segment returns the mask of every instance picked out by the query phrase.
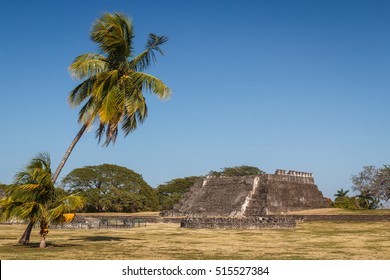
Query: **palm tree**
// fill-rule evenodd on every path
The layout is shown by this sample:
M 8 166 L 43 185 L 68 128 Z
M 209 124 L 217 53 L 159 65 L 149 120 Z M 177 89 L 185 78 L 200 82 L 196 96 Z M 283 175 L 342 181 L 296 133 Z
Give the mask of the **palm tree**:
M 19 243 L 24 245 L 29 243 L 31 231 L 35 224 L 39 222 L 41 239 L 40 248 L 46 247 L 46 236 L 48 233 L 48 229 L 51 222 L 60 223 L 65 221 L 63 214 L 74 210 L 83 206 L 83 199 L 76 195 L 68 195 L 57 199 L 51 173 L 50 164 L 50 159 L 49 155 L 45 153 L 41 153 L 29 162 L 25 169 L 16 174 L 14 185 L 9 188 L 7 192 L 6 197 L 0 200 L 0 218 L 6 220 L 13 218 L 30 221 L 25 231 L 19 241 Z
M 341 187 L 341 189 L 337 191 L 337 193 L 333 196 L 336 196 L 336 198 L 342 198 L 346 196 L 349 191 L 350 190 L 343 190 Z
M 137 127 L 137 123 L 142 123 L 147 116 L 147 108 L 143 92 L 148 91 L 162 99 L 170 97 L 171 90 L 159 79 L 145 72 L 156 59 L 156 52 L 163 54 L 160 46 L 167 41 L 167 37 L 150 34 L 144 51 L 136 56 L 133 55 L 133 26 L 131 20 L 121 13 L 106 13 L 94 23 L 90 35 L 91 40 L 99 45 L 100 54 L 89 53 L 78 56 L 69 67 L 72 76 L 83 81 L 71 91 L 68 100 L 72 107 L 82 106 L 79 113 L 79 122 L 82 126 L 79 132 L 71 143 L 53 176 L 53 182 L 55 182 L 74 147 L 85 132 L 93 123 L 97 122 L 96 136 L 99 142 L 105 136 L 105 146 L 115 142 L 118 132 L 119 125 L 126 136 Z
M 379 207 L 380 205 L 380 200 L 368 191 L 361 191 L 359 195 L 356 196 L 359 202 L 359 206 L 364 209 L 375 209 Z

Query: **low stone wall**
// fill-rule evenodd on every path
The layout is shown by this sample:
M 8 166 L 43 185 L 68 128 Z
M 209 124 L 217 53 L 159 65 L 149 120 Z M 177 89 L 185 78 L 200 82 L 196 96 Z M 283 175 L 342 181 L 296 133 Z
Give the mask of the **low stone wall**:
M 144 226 L 148 223 L 180 223 L 182 228 L 209 228 L 242 229 L 288 228 L 292 228 L 296 226 L 296 222 L 324 221 L 335 222 L 375 222 L 386 221 L 390 222 L 390 215 L 362 215 L 357 215 L 271 215 L 243 218 L 219 217 L 198 217 L 194 216 L 180 217 L 131 216 L 75 216 L 72 222 L 57 226 L 52 224 L 50 228 L 88 229 L 126 228 Z M 25 222 L 18 220 L 11 220 L 13 221 L 3 222 L 1 224 L 20 224 Z
M 189 217 L 180 219 L 168 218 L 169 222 L 180 222 L 182 228 L 215 229 L 267 229 L 292 228 L 296 227 L 296 222 L 324 221 L 341 222 L 367 222 L 386 221 L 390 221 L 390 215 L 266 215 L 268 216 L 256 217 L 240 218 L 218 217 Z M 167 218 L 163 218 L 164 221 Z
M 61 225 L 51 225 L 50 228 L 59 228 L 82 229 L 98 229 L 121 228 L 130 228 L 137 227 L 146 226 L 146 223 L 151 222 L 156 222 L 155 219 L 148 219 L 140 217 L 119 216 L 115 217 L 96 216 L 92 217 L 84 216 L 76 216 L 70 223 L 66 223 Z
M 296 226 L 296 222 L 294 218 L 290 217 L 284 217 L 278 216 L 270 217 L 264 216 L 266 217 L 235 218 L 226 218 L 220 217 L 210 218 L 190 218 L 182 219 L 181 223 L 181 227 L 184 228 L 212 229 L 270 229 L 289 228 L 293 228 Z
M 390 221 L 390 215 L 362 215 L 358 214 L 360 215 L 288 215 L 286 216 L 293 217 L 295 220 L 303 222 L 308 221 L 337 221 L 358 222 L 379 221 Z
M 285 218 L 292 219 L 298 222 L 323 221 L 328 221 L 332 222 L 336 221 L 357 222 L 365 222 L 386 221 L 390 221 L 390 215 L 364 215 L 358 214 L 360 215 L 269 215 L 256 217 L 242 218 L 247 220 L 252 219 L 260 218 L 262 219 L 267 218 L 271 220 L 283 219 Z M 201 217 L 194 215 L 195 216 L 177 217 L 165 217 L 157 220 L 156 222 L 180 223 L 183 221 L 190 220 L 205 221 L 209 219 L 218 219 L 215 217 Z M 240 218 L 230 218 L 226 217 L 220 219 L 231 219 L 235 221 L 242 219 Z

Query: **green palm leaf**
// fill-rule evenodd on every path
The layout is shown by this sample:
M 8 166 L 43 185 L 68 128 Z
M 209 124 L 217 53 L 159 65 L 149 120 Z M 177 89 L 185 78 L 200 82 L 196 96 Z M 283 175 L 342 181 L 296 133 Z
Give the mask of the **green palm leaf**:
M 48 214 L 51 220 L 55 223 L 59 223 L 63 222 L 63 214 L 71 212 L 75 210 L 75 209 L 79 209 L 83 207 L 85 202 L 84 198 L 76 194 L 72 194 L 67 196 L 66 196 L 58 200 L 58 205 L 48 211 Z
M 138 88 L 142 88 L 150 92 L 151 93 L 156 94 L 159 98 L 164 99 L 166 99 L 170 97 L 171 93 L 171 91 L 168 86 L 167 86 L 159 79 L 149 74 L 148 74 L 141 72 L 135 72 L 133 73 L 132 74 L 133 82 L 134 86 Z
M 150 35 L 149 33 L 149 39 L 146 45 L 146 49 L 142 53 L 135 57 L 129 62 L 129 66 L 136 71 L 143 71 L 147 70 L 150 66 L 152 62 L 155 63 L 156 61 L 156 56 L 154 52 L 155 51 L 159 52 L 162 56 L 164 54 L 160 47 L 160 46 L 168 41 L 168 37 L 164 36 L 159 36 L 155 34 L 151 33 Z
M 117 59 L 130 56 L 132 49 L 133 29 L 132 25 L 131 20 L 122 14 L 118 13 L 108 14 L 103 15 L 100 19 L 96 21 L 92 28 L 91 35 L 91 40 L 98 43 L 100 49 L 104 52 L 108 54 L 111 59 Z
M 87 53 L 89 54 L 84 54 L 77 57 L 69 67 L 70 72 L 73 77 L 79 79 L 88 78 L 97 74 L 108 70 L 108 64 L 105 57 L 101 55 L 92 53 Z

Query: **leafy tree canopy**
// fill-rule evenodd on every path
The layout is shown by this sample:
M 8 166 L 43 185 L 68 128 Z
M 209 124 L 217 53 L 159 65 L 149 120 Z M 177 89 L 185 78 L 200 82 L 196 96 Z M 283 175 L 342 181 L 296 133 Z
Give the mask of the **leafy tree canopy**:
M 377 168 L 374 166 L 364 166 L 362 171 L 357 174 L 352 176 L 351 178 L 352 184 L 353 182 L 352 190 L 362 192 L 365 196 L 369 195 L 374 198 L 377 198 L 386 201 L 390 199 L 390 165 L 385 165 L 381 168 Z
M 156 190 L 158 199 L 160 204 L 160 210 L 167 210 L 172 209 L 173 205 L 175 205 L 180 199 L 184 193 L 188 192 L 190 188 L 199 177 L 197 176 L 192 176 L 190 177 L 180 178 L 174 179 L 164 184 L 159 185 Z
M 111 164 L 103 164 L 96 166 L 87 166 L 75 169 L 68 174 L 62 181 L 62 186 L 67 190 L 80 192 L 86 198 L 86 205 L 83 211 L 92 212 L 132 212 L 157 210 L 158 206 L 158 200 L 154 190 L 143 179 L 141 175 L 127 168 Z
M 231 167 L 226 167 L 221 170 L 223 171 L 210 171 L 207 175 L 217 177 L 224 176 L 232 177 L 237 176 L 242 176 L 251 175 L 264 174 L 265 172 L 256 167 L 250 166 L 243 165 L 239 166 Z

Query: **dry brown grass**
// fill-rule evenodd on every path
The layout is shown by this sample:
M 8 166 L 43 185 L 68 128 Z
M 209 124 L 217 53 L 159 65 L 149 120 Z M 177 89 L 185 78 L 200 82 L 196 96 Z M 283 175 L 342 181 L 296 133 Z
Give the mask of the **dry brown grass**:
M 148 224 L 144 227 L 125 229 L 92 230 L 52 229 L 47 237 L 48 245 L 47 249 L 38 249 L 39 236 L 35 228 L 32 234 L 31 245 L 27 247 L 15 245 L 24 229 L 24 225 L 0 225 L 0 259 L 99 259 L 108 260 L 131 259 L 296 259 L 390 259 L 390 222 L 307 222 L 299 223 L 295 229 L 268 230 L 226 230 L 186 229 L 180 228 L 178 224 Z
M 319 209 L 314 209 L 298 211 L 288 213 L 288 214 L 295 215 L 363 215 L 390 215 L 390 209 L 380 209 L 370 210 L 364 209 L 350 210 L 338 208 L 323 208 Z

